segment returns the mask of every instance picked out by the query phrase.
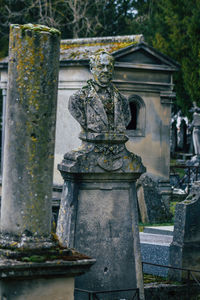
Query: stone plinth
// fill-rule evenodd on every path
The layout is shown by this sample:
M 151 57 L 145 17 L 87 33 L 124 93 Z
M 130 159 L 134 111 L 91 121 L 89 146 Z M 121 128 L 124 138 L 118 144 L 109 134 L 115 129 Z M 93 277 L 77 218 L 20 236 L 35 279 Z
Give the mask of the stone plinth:
M 141 262 L 139 242 L 138 221 L 138 214 L 135 183 L 137 179 L 145 170 L 139 157 L 127 151 L 124 144 L 128 138 L 122 134 L 110 133 L 94 134 L 91 133 L 81 136 L 83 144 L 81 149 L 66 154 L 63 161 L 58 167 L 65 181 L 61 201 L 61 205 L 58 223 L 57 234 L 61 243 L 66 246 L 75 247 L 80 251 L 95 258 L 97 262 L 88 273 L 76 280 L 76 287 L 84 289 L 101 291 L 106 290 L 129 289 L 130 288 L 139 287 L 141 292 L 141 299 L 143 299 L 143 288 Z M 110 295 L 106 297 L 104 294 L 103 299 L 115 299 Z
M 200 255 L 200 220 L 199 216 L 200 206 L 200 182 L 195 182 L 188 197 L 182 202 L 177 204 L 176 207 L 175 213 L 174 234 L 173 241 L 170 247 L 170 262 L 171 266 L 175 267 L 188 269 L 195 270 L 200 270 L 200 263 L 199 259 Z M 170 270 L 170 278 L 176 280 L 187 279 L 187 272 L 175 270 Z M 193 273 L 196 277 L 200 278 L 199 273 Z
M 87 259 L 77 260 L 71 256 L 72 261 L 65 261 L 61 260 L 49 261 L 41 263 L 30 263 L 13 260 L 0 260 L 0 295 L 1 299 L 12 300 L 42 300 L 46 299 L 51 300 L 70 300 L 74 299 L 74 277 L 82 274 L 86 272 L 95 261 L 91 259 Z
M 2 234 L 21 238 L 22 234 L 28 237 L 44 238 L 48 238 L 51 231 L 51 208 L 53 167 L 55 136 L 56 106 L 57 100 L 58 69 L 59 65 L 59 45 L 60 35 L 59 31 L 40 25 L 11 25 L 10 34 L 9 71 L 8 94 L 6 106 L 6 124 L 5 133 L 4 156 L 3 188 L 2 193 L 1 222 L 1 228 Z

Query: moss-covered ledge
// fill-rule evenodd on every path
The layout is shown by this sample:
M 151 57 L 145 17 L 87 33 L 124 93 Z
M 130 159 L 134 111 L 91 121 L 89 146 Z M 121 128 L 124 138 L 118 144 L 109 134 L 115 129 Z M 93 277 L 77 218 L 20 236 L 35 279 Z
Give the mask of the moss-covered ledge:
M 10 259 L 0 259 L 0 279 L 7 279 L 12 278 L 16 279 L 20 278 L 21 279 L 23 278 L 30 279 L 34 277 L 38 278 L 49 277 L 63 276 L 64 277 L 74 277 L 82 274 L 88 271 L 93 264 L 95 263 L 95 259 L 87 258 L 81 258 L 79 259 L 75 256 L 73 261 L 73 256 L 69 256 L 71 260 L 64 260 L 60 259 L 48 260 L 44 262 L 23 262 L 18 260 Z
M 29 23 L 30 24 L 19 25 L 21 24 L 11 24 L 11 28 L 19 28 L 23 31 L 27 30 L 31 30 L 37 32 L 37 31 L 41 32 L 43 31 L 60 36 L 61 34 L 62 33 L 58 30 L 52 27 L 48 27 L 44 25 L 37 24 L 33 24 Z

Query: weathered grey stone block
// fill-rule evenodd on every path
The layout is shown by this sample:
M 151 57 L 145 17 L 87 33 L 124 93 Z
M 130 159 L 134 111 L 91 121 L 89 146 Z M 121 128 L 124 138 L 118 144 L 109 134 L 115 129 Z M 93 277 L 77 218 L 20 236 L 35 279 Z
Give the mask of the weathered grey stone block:
M 109 180 L 101 176 L 93 176 L 94 183 L 88 182 L 86 177 L 79 185 L 79 190 L 78 203 L 76 203 L 76 220 L 71 220 L 76 227 L 74 236 L 71 237 L 71 242 L 70 247 L 74 247 L 89 255 L 93 255 L 97 262 L 89 274 L 76 280 L 78 286 L 86 287 L 92 290 L 109 290 L 133 288 L 137 282 L 136 275 L 137 268 L 135 258 L 139 255 L 134 247 L 134 240 L 131 228 L 137 226 L 132 219 L 133 217 L 131 213 L 133 208 L 131 203 L 135 192 L 134 183 L 118 180 L 111 174 Z
M 176 207 L 175 213 L 174 234 L 173 241 L 170 247 L 170 262 L 171 266 L 181 268 L 196 270 L 200 270 L 200 259 L 199 261 L 200 253 L 200 220 L 199 216 L 200 206 L 200 183 L 196 182 L 193 186 L 190 193 L 186 199 L 182 202 L 177 204 Z M 180 280 L 187 278 L 187 272 L 175 270 L 171 270 L 170 273 L 170 278 Z M 194 273 L 195 276 L 200 277 L 199 273 Z
M 169 265 L 169 253 L 170 245 L 172 241 L 173 237 L 169 235 L 148 233 L 140 233 L 140 243 L 141 247 L 142 261 L 154 264 L 165 265 L 165 266 Z M 167 277 L 168 273 L 168 268 L 163 268 L 161 267 L 144 264 L 143 269 L 144 273 L 152 274 L 155 275 L 160 276 Z
M 140 211 L 141 221 L 144 223 L 160 223 L 165 222 L 170 220 L 172 216 L 169 210 L 169 201 L 171 194 L 171 190 L 168 182 L 167 186 L 166 183 L 162 178 L 150 173 L 144 173 L 137 182 L 137 194 L 139 207 Z

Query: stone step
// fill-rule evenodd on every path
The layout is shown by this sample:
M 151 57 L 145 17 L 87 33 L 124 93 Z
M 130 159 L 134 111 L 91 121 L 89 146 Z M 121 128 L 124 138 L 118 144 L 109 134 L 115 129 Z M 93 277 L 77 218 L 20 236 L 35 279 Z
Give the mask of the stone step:
M 145 262 L 156 264 L 165 265 L 169 265 L 169 253 L 170 245 L 173 239 L 173 235 L 147 233 L 141 232 L 140 235 L 140 241 L 141 251 L 142 261 Z M 168 268 L 164 268 L 145 264 L 144 263 L 143 268 L 144 273 L 151 274 L 164 277 L 167 277 L 168 273 Z
M 144 227 L 144 233 L 156 234 L 167 235 L 173 236 L 174 226 L 152 226 L 150 227 Z

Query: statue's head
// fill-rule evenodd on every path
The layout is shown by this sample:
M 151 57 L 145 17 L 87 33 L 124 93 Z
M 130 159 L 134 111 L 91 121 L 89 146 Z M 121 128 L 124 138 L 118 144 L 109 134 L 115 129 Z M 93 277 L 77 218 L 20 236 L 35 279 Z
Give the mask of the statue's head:
M 95 54 L 96 55 L 91 56 L 90 61 L 90 66 L 91 72 L 93 75 L 94 79 L 99 85 L 104 87 L 108 85 L 112 79 L 113 72 L 114 68 L 114 57 L 105 51 L 101 51 Z

